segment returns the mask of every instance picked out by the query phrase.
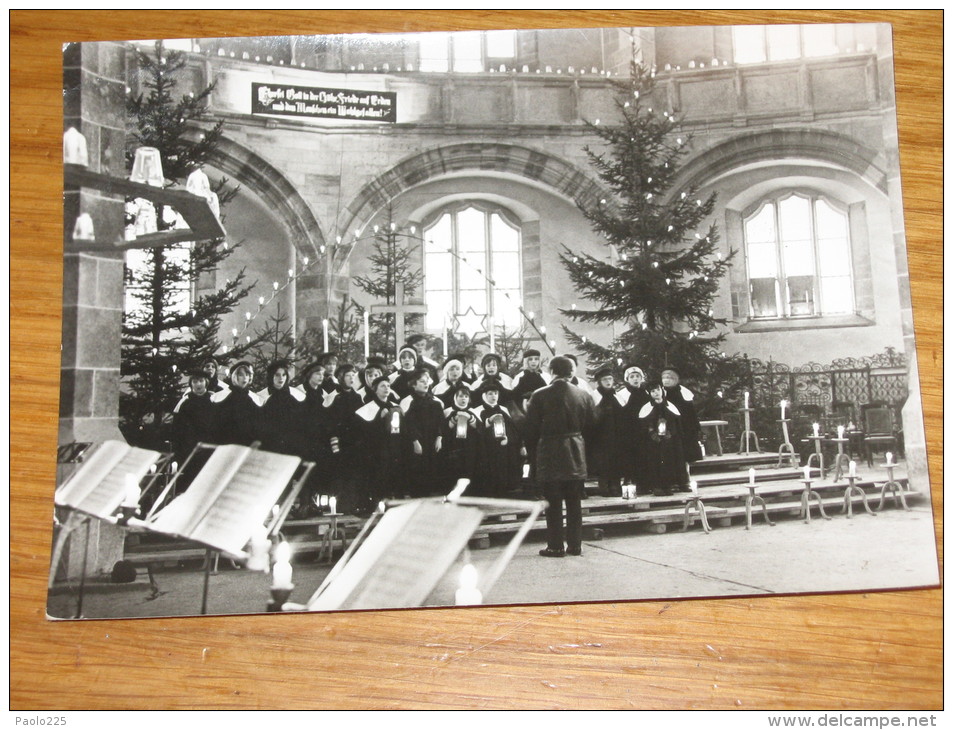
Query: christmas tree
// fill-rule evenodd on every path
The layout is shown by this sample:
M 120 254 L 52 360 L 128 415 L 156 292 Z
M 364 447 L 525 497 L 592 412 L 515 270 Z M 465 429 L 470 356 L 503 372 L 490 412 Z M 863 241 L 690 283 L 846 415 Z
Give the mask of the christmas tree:
M 606 246 L 604 257 L 564 250 L 560 257 L 578 293 L 596 306 L 574 306 L 561 312 L 573 321 L 616 326 L 617 331 L 610 343 L 599 344 L 563 326 L 569 342 L 593 363 L 638 364 L 651 376 L 658 376 L 665 366 L 675 366 L 686 380 L 714 394 L 724 380 L 731 380 L 730 360 L 719 351 L 724 335 L 717 329 L 728 320 L 714 316 L 713 301 L 733 256 L 719 253 L 717 225 L 709 220 L 715 204 L 715 194 L 701 200 L 695 186 L 675 187 L 679 164 L 689 150 L 690 138 L 680 133 L 679 121 L 654 94 L 654 72 L 633 61 L 629 78 L 615 81 L 618 122 L 608 124 L 595 120 L 587 126 L 604 144 L 597 149 L 589 145 L 584 149 L 607 194 L 601 199 L 579 207 Z
M 244 270 L 218 287 L 208 285 L 220 263 L 236 249 L 223 241 L 196 241 L 190 244 L 129 251 L 124 274 L 126 304 L 122 319 L 120 425 L 131 444 L 162 448 L 164 425 L 183 390 L 183 376 L 196 369 L 207 356 L 216 355 L 221 362 L 240 357 L 256 343 L 249 338 L 228 348 L 218 338 L 222 320 L 252 289 L 244 283 Z M 221 140 L 222 122 L 207 125 L 206 108 L 213 86 L 175 98 L 176 77 L 186 65 L 184 54 L 166 49 L 159 40 L 151 53 L 135 50 L 143 92 L 128 98 L 127 156 L 130 168 L 136 147 L 154 147 L 160 151 L 166 185 L 181 184 L 195 172 L 193 180 L 206 181 L 201 170 Z M 147 211 L 141 201 L 127 201 L 127 211 L 155 220 L 157 231 L 175 226 L 178 215 L 166 205 Z M 237 192 L 224 178 L 207 188 L 210 204 L 226 204 Z M 190 132 L 204 128 L 196 140 Z
M 373 304 L 396 304 L 397 283 L 403 283 L 403 295 L 405 301 L 414 296 L 424 280 L 421 268 L 415 266 L 413 249 L 407 244 L 408 237 L 399 232 L 390 209 L 385 224 L 374 226 L 372 250 L 367 257 L 370 264 L 370 275 L 355 277 L 354 282 L 363 291 L 370 295 Z M 381 353 L 394 354 L 403 343 L 396 342 L 396 315 L 389 313 L 371 315 L 370 353 Z M 405 315 L 404 322 L 408 332 L 418 325 L 422 315 Z

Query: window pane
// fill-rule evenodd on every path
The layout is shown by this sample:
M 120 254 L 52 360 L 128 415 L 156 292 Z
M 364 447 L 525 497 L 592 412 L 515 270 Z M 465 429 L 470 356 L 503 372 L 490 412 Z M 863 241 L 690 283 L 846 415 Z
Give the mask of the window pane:
M 778 312 L 776 289 L 776 280 L 773 278 L 766 278 L 756 279 L 752 278 L 750 282 L 751 302 L 752 317 L 778 317 Z
M 788 298 L 788 311 L 791 316 L 799 316 L 812 315 L 814 311 L 814 276 L 789 276 L 787 280 Z
M 817 231 L 819 239 L 837 238 L 842 239 L 847 239 L 847 218 L 846 214 L 834 208 L 822 199 L 815 200 L 815 210 L 817 218 Z
M 799 39 L 799 31 L 796 25 L 767 26 L 767 47 L 769 60 L 776 61 L 795 59 L 800 56 Z
M 519 307 L 521 303 L 520 298 L 519 290 L 501 290 L 499 289 L 494 291 L 494 323 L 496 326 L 505 325 L 509 328 L 518 328 L 522 317 L 519 311 Z
M 517 230 L 509 225 L 499 214 L 493 213 L 490 217 L 491 239 L 491 248 L 495 251 L 519 251 L 519 235 Z
M 810 209 L 810 200 L 797 196 L 792 196 L 778 203 L 780 224 L 780 238 L 785 241 L 794 240 L 810 240 L 812 235 Z
M 486 249 L 485 213 L 472 208 L 457 213 L 457 226 L 456 230 L 458 250 L 461 255 L 476 253 L 483 255 Z
M 828 24 L 811 24 L 801 26 L 804 40 L 804 56 L 811 57 L 833 55 L 838 52 L 835 40 L 835 26 Z
M 836 241 L 819 242 L 820 272 L 822 276 L 849 276 L 851 272 L 850 259 L 847 241 Z
M 495 287 L 501 289 L 519 289 L 520 285 L 519 253 L 493 252 L 493 273 L 492 278 L 495 283 Z
M 465 314 L 471 306 L 477 314 L 486 314 L 487 308 L 486 292 L 484 289 L 478 290 L 460 290 L 458 298 L 458 303 L 457 314 Z
M 764 40 L 764 26 L 733 26 L 734 59 L 736 63 L 742 64 L 747 63 L 759 63 L 765 61 Z
M 478 290 L 485 290 L 487 286 L 487 281 L 483 274 L 477 268 L 482 268 L 479 261 L 471 260 L 467 262 L 460 262 L 458 269 L 458 284 L 460 289 Z
M 452 311 L 452 291 L 427 291 L 425 297 L 425 302 L 427 307 L 426 322 L 426 328 L 429 330 L 439 330 L 445 326 L 445 317 L 449 315 Z
M 514 30 L 486 31 L 486 42 L 487 56 L 494 58 L 515 58 L 515 46 L 516 34 Z
M 451 220 L 449 215 L 444 215 L 430 228 L 424 231 L 425 247 L 425 252 L 438 251 L 445 251 L 450 248 L 452 243 L 451 234 Z
M 815 272 L 813 244 L 810 239 L 795 241 L 785 241 L 783 248 L 784 272 L 789 276 L 798 276 L 802 275 L 813 276 Z
M 453 71 L 458 72 L 479 72 L 484 70 L 481 51 L 481 33 L 478 31 L 454 33 L 452 38 L 453 50 Z
M 748 249 L 748 263 L 749 277 L 753 278 L 774 278 L 777 273 L 777 255 L 774 243 L 765 243 L 763 244 L 749 244 Z
M 823 314 L 841 314 L 853 312 L 853 306 L 850 276 L 841 277 L 822 277 L 821 282 L 821 297 L 823 305 Z
M 453 268 L 452 269 L 453 260 L 451 254 L 447 253 L 430 253 L 426 255 L 425 264 L 426 287 L 430 289 L 448 289 L 452 286 Z
M 746 240 L 750 243 L 770 242 L 773 244 L 777 239 L 775 228 L 774 209 L 773 204 L 767 204 L 757 214 L 745 222 L 745 228 Z
M 422 33 L 417 36 L 419 40 L 420 71 L 445 72 L 449 70 L 448 52 L 449 36 L 445 33 Z

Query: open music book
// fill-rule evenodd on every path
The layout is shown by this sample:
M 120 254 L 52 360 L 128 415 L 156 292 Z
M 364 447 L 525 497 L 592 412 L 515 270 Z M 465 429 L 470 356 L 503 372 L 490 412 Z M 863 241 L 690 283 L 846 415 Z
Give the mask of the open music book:
M 162 456 L 159 452 L 133 447 L 121 441 L 111 440 L 102 443 L 81 465 L 56 492 L 54 500 L 56 505 L 68 507 L 103 520 L 115 521 L 114 514 L 125 499 L 130 485 L 137 487 L 149 470 Z
M 191 539 L 232 555 L 240 556 L 253 531 L 265 521 L 301 462 L 299 457 L 266 452 L 240 445 L 223 445 L 217 447 L 187 490 L 142 526 L 148 529 Z
M 457 558 L 482 520 L 483 512 L 479 507 L 429 500 L 420 500 L 389 508 L 361 546 L 332 581 L 321 588 L 314 594 L 307 605 L 309 611 L 350 609 L 414 607 L 422 604 Z

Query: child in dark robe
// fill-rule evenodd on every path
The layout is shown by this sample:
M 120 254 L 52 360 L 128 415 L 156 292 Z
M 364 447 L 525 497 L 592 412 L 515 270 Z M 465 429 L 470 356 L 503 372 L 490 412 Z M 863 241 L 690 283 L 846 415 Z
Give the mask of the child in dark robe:
M 616 398 L 622 407 L 621 437 L 623 446 L 623 485 L 635 485 L 637 491 L 649 490 L 644 479 L 645 463 L 644 453 L 645 447 L 645 435 L 640 427 L 639 418 L 640 409 L 651 399 L 644 386 L 645 376 L 643 370 L 636 366 L 629 366 L 624 372 L 624 387 L 616 393 Z
M 405 346 L 399 351 L 398 356 L 399 369 L 390 375 L 391 388 L 399 400 L 401 400 L 409 396 L 413 390 L 411 380 L 415 375 L 417 371 L 418 353 L 413 347 Z
M 199 442 L 212 443 L 214 436 L 214 407 L 207 389 L 208 377 L 204 371 L 199 371 L 192 374 L 189 379 L 190 391 L 176 405 L 173 410 L 172 431 L 172 447 L 175 461 L 180 468 L 185 467 L 176 482 L 176 493 L 181 492 L 189 485 L 204 464 L 211 452 L 198 452 L 186 468 L 185 463 Z
M 430 393 L 431 376 L 428 370 L 421 368 L 408 378 L 408 382 L 412 389 L 412 393 L 401 401 L 409 444 L 407 458 L 408 484 L 411 496 L 418 497 L 430 496 L 440 493 L 440 480 L 438 457 L 442 447 L 443 406 L 441 402 Z
M 208 383 L 206 390 L 211 394 L 225 389 L 225 385 L 218 379 L 219 367 L 217 359 L 213 357 L 208 357 L 201 363 L 201 368 L 207 377 Z
M 454 392 L 458 384 L 466 382 L 463 380 L 464 358 L 462 355 L 454 355 L 447 359 L 443 366 L 443 371 L 444 377 L 434 386 L 432 391 L 433 395 L 440 399 L 445 409 L 452 407 L 453 403 Z
M 325 377 L 321 387 L 325 393 L 331 393 L 337 391 L 340 384 L 338 379 L 335 374 L 338 367 L 338 357 L 336 353 L 332 352 L 325 352 L 319 356 L 317 362 L 321 364 L 325 370 Z
M 653 381 L 647 387 L 651 399 L 640 409 L 639 416 L 640 425 L 645 437 L 645 483 L 654 496 L 667 496 L 676 491 L 690 491 L 687 467 L 684 456 L 680 415 L 677 407 L 666 399 L 665 390 L 660 381 Z
M 521 412 L 525 413 L 528 400 L 535 391 L 549 384 L 549 376 L 541 371 L 541 356 L 539 350 L 530 348 L 523 353 L 523 369 L 512 379 L 512 388 L 514 404 Z
M 213 394 L 211 399 L 214 409 L 214 442 L 220 444 L 238 444 L 247 446 L 261 440 L 261 410 L 259 397 L 249 391 L 253 375 L 253 368 L 250 362 L 240 361 L 232 366 L 229 373 L 229 387 Z
M 482 404 L 473 409 L 482 425 L 481 431 L 484 455 L 482 472 L 477 484 L 476 494 L 497 498 L 503 498 L 519 490 L 526 451 L 518 430 L 507 408 L 499 403 L 501 387 L 493 379 L 483 383 L 478 393 Z
M 703 459 L 700 441 L 701 429 L 694 403 L 694 392 L 679 384 L 681 375 L 675 368 L 667 367 L 661 372 L 661 382 L 666 391 L 666 399 L 677 407 L 681 415 L 681 422 L 684 453 L 687 461 L 697 461 Z
M 469 386 L 461 380 L 452 390 L 452 405 L 443 411 L 444 418 L 441 457 L 444 480 L 443 489 L 447 492 L 453 489 L 458 480 L 467 479 L 472 484 L 466 489 L 469 494 L 480 493 L 477 483 L 478 471 L 482 458 L 482 449 L 481 430 L 478 418 L 470 408 L 472 395 Z
M 404 415 L 399 406 L 392 402 L 389 379 L 380 375 L 370 385 L 369 400 L 356 411 L 357 418 L 361 419 L 363 435 L 362 442 L 361 477 L 364 487 L 358 497 L 360 511 L 372 509 L 383 499 L 407 497 L 407 437 Z
M 329 410 L 325 404 L 326 395 L 323 389 L 325 374 L 324 366 L 317 362 L 313 362 L 306 367 L 302 374 L 302 387 L 306 395 L 302 403 L 300 427 L 297 434 L 299 454 L 303 460 L 315 463 L 307 482 L 301 490 L 295 516 L 304 517 L 316 515 L 320 510 L 314 499 L 320 495 L 330 494 L 329 485 L 331 474 L 331 453 L 330 444 L 331 418 Z
M 614 376 L 611 367 L 602 367 L 594 375 L 594 380 L 598 383 L 596 391 L 592 394 L 595 407 L 595 423 L 591 433 L 586 440 L 587 461 L 589 476 L 597 476 L 599 493 L 603 497 L 620 497 L 623 468 L 624 449 L 621 437 L 622 431 L 623 407 L 616 398 Z
M 256 394 L 262 403 L 261 409 L 262 427 L 261 449 L 276 453 L 294 455 L 300 452 L 298 436 L 303 410 L 302 403 L 305 397 L 290 389 L 290 366 L 287 360 L 275 360 L 267 369 L 267 387 Z
M 340 384 L 330 404 L 330 438 L 332 470 L 332 492 L 337 498 L 338 511 L 346 514 L 365 513 L 374 506 L 369 501 L 369 495 L 362 494 L 362 482 L 360 478 L 361 444 L 360 418 L 355 413 L 364 403 L 357 390 L 359 386 L 358 369 L 349 363 L 338 367 L 335 375 Z
M 512 378 L 502 370 L 502 359 L 497 353 L 488 353 L 482 358 L 481 365 L 482 374 L 471 383 L 472 390 L 477 393 L 485 383 L 495 383 L 498 387 L 498 404 L 508 409 L 512 406 L 514 399 Z
M 359 387 L 355 390 L 361 397 L 364 403 L 369 402 L 373 397 L 373 383 L 377 378 L 387 374 L 387 365 L 383 358 L 373 356 L 368 358 L 364 368 L 359 371 Z

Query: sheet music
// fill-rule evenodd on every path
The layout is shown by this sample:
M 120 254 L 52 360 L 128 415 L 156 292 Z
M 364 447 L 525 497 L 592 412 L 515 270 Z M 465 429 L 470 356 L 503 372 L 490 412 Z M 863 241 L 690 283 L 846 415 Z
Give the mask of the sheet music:
M 301 460 L 297 457 L 254 450 L 249 454 L 223 490 L 205 513 L 198 525 L 190 532 L 189 537 L 235 555 L 240 554 L 256 526 L 262 525 L 294 474 Z
M 132 478 L 137 486 L 149 469 L 162 455 L 158 452 L 132 447 L 120 441 L 106 441 L 96 451 L 57 493 L 55 499 L 56 504 L 65 505 L 103 519 L 109 518 L 125 498 L 127 477 Z
M 432 501 L 421 501 L 398 506 L 387 511 L 378 525 L 334 581 L 318 596 L 313 596 L 308 610 L 322 610 L 420 606 L 459 554 L 483 519 L 479 508 Z

